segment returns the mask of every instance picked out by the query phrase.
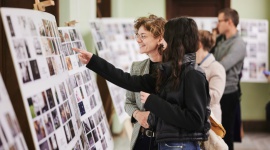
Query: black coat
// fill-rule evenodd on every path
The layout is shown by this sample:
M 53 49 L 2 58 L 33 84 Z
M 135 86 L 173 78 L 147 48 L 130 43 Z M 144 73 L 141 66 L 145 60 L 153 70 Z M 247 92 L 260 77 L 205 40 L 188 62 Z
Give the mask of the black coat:
M 161 92 L 157 95 L 151 94 L 148 98 L 145 104 L 145 108 L 153 113 L 158 117 L 158 121 L 156 131 L 156 138 L 157 142 L 170 141 L 200 141 L 207 140 L 208 136 L 208 131 L 210 128 L 210 123 L 208 120 L 210 113 L 209 104 L 210 100 L 208 83 L 203 72 L 198 69 L 195 69 L 195 53 L 186 55 L 182 66 L 184 70 L 182 71 L 181 80 L 182 80 L 178 89 L 172 91 L 172 81 L 168 80 L 168 82 L 161 88 Z M 134 92 L 144 91 L 150 93 L 155 93 L 155 88 L 156 78 L 148 74 L 141 76 L 132 76 L 128 73 L 126 73 L 110 64 L 101 58 L 94 55 L 93 56 L 87 66 L 87 67 L 103 77 L 107 80 L 121 87 Z M 162 68 L 166 75 L 170 75 L 170 65 L 164 64 Z

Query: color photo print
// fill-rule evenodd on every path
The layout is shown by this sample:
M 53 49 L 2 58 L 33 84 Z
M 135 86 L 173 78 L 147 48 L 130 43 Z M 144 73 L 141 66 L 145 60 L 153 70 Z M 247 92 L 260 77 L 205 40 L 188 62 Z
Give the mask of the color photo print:
M 0 92 L 1 90 L 0 97 L 0 150 L 13 149 L 19 150 L 23 150 L 28 149 L 26 144 L 18 122 L 12 105 L 8 94 L 1 75 L 0 73 Z
M 79 136 L 78 133 L 82 131 L 79 115 L 75 115 L 78 110 L 73 106 L 71 94 L 68 90 L 67 83 L 64 81 L 56 84 L 52 87 L 43 91 L 37 93 L 27 98 L 28 103 L 33 121 L 33 125 L 35 130 L 37 140 L 39 144 L 39 148 L 42 149 L 49 147 L 52 149 L 64 149 L 63 145 L 69 145 L 66 147 L 74 146 L 74 141 L 78 140 Z M 80 147 L 83 149 L 81 141 L 76 143 L 76 148 Z
M 96 84 L 96 81 L 93 76 L 90 70 L 86 68 L 81 68 L 81 71 L 69 76 L 69 80 L 68 80 L 70 85 L 73 89 L 74 97 L 74 101 L 76 102 L 79 109 L 80 115 L 82 118 L 90 113 L 94 112 L 93 110 L 99 109 L 99 105 L 103 105 L 102 104 L 98 88 Z
M 57 26 L 55 20 L 41 19 L 35 19 L 28 16 L 18 15 L 8 15 L 2 19 L 7 19 L 10 34 L 6 34 L 11 38 L 11 48 L 14 55 L 14 60 L 18 65 L 20 73 L 20 77 L 23 84 L 34 82 L 41 79 L 45 79 L 50 77 L 61 73 L 65 70 L 66 66 L 63 60 L 62 56 L 59 52 L 60 46 L 60 38 L 58 33 Z
M 75 147 L 81 149 L 85 149 L 88 145 L 81 142 L 81 134 L 84 130 L 81 125 L 80 117 L 76 111 L 78 111 L 71 101 L 74 90 L 69 87 L 68 78 L 69 80 L 68 69 L 65 54 L 62 53 L 61 37 L 59 35 L 58 28 L 54 16 L 48 13 L 33 10 L 9 8 L 1 8 L 1 13 L 14 65 L 21 92 L 29 123 L 29 130 L 31 130 L 32 138 L 26 140 L 33 140 L 35 145 L 35 149 L 48 149 L 52 150 L 71 149 Z M 77 41 L 78 37 L 74 32 L 72 40 Z M 70 63 L 73 63 L 72 58 Z M 75 61 L 78 65 L 78 60 Z
M 28 104 L 30 109 L 37 140 L 38 140 L 39 144 L 41 150 L 48 145 L 53 149 L 61 149 L 58 144 L 64 145 L 69 144 L 72 140 L 76 140 L 75 133 L 78 133 L 80 125 L 75 121 L 77 120 L 73 114 L 74 113 L 73 109 L 70 104 L 69 96 L 66 96 L 70 94 L 66 90 L 66 86 L 65 82 L 61 82 L 53 87 L 45 90 L 28 97 Z M 79 135 L 76 137 L 79 138 Z
M 61 41 L 61 45 L 62 47 L 61 51 L 64 55 L 64 60 L 66 61 L 67 67 L 67 68 L 69 71 L 78 69 L 79 67 L 83 66 L 81 62 L 79 60 L 77 56 L 75 51 L 72 50 L 72 48 L 76 48 L 86 50 L 86 48 L 84 42 L 80 33 L 76 28 L 68 27 L 59 27 L 58 30 Z
M 90 28 L 92 35 L 92 36 L 94 40 L 95 46 L 98 52 L 99 51 L 109 50 L 108 45 L 107 45 L 103 31 L 101 28 L 102 22 L 101 24 L 101 19 L 98 19 L 90 21 Z M 114 40 L 113 38 L 112 40 Z
M 88 101 L 86 100 L 85 99 L 84 104 L 88 104 L 86 103 L 89 102 L 90 105 L 89 112 L 85 115 L 81 117 L 82 119 L 84 130 L 87 136 L 88 142 L 92 150 L 93 149 L 103 149 L 103 150 L 112 148 L 113 143 L 111 133 L 109 129 L 109 125 L 108 124 L 103 106 L 100 97 L 99 93 L 97 92 L 88 97 Z M 85 106 L 89 107 L 89 104 Z
M 103 109 L 100 109 L 91 116 L 84 120 L 83 123 L 85 130 L 85 132 L 87 135 L 88 142 L 92 150 L 93 149 L 104 149 L 102 150 L 110 149 L 112 142 L 112 138 L 110 134 L 109 127 L 106 118 L 105 113 Z

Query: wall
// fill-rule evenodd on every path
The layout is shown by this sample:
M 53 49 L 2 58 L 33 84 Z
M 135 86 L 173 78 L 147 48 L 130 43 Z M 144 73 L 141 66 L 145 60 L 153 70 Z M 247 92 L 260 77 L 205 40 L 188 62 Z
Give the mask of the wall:
M 75 25 L 80 31 L 81 32 L 85 42 L 86 46 L 87 49 L 93 52 L 94 52 L 94 47 L 92 41 L 91 33 L 90 30 L 89 21 L 96 18 L 96 0 L 78 0 L 80 1 L 74 0 L 60 0 L 59 3 L 59 25 L 61 26 L 65 26 L 65 22 L 72 21 L 70 20 L 75 20 L 79 22 Z
M 269 102 L 270 98 L 269 94 L 270 92 L 270 88 L 269 83 L 241 83 L 242 91 L 243 94 L 241 103 L 242 109 L 242 119 L 245 120 L 265 120 L 265 106 L 267 102 Z M 268 8 L 270 4 L 270 0 L 255 0 L 257 1 L 251 0 L 232 0 L 231 3 L 231 7 L 237 10 L 238 11 L 241 18 L 258 19 L 270 19 L 270 12 Z M 270 44 L 270 39 L 269 42 Z
M 269 31 L 268 35 L 269 35 L 268 39 L 269 37 L 268 41 L 269 39 L 268 47 L 269 45 L 269 52 L 268 50 L 269 54 L 268 52 L 269 61 L 269 65 L 270 63 L 270 11 L 268 7 L 268 13 L 267 11 L 268 16 L 268 20 L 269 28 L 268 33 Z M 270 3 L 269 1 L 267 5 L 270 5 Z M 270 89 L 270 84 L 269 86 L 269 91 Z M 270 96 L 270 91 L 269 93 L 269 98 Z M 269 66 L 269 71 L 270 69 L 270 65 Z
M 165 0 L 112 0 L 112 17 L 116 17 L 121 18 L 119 17 L 126 18 L 137 18 L 142 16 L 146 16 L 151 13 L 161 17 L 164 17 L 164 19 L 166 15 L 165 8 Z

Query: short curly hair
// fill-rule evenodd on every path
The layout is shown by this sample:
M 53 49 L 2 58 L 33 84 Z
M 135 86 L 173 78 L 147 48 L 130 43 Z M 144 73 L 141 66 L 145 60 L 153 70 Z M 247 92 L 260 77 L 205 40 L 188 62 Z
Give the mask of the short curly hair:
M 164 32 L 164 26 L 167 21 L 165 21 L 167 20 L 161 17 L 157 17 L 156 15 L 151 14 L 147 17 L 141 17 L 135 20 L 134 23 L 135 33 L 137 33 L 140 27 L 143 26 L 144 26 L 146 30 L 152 33 L 155 38 L 162 36 L 163 38 Z
M 213 36 L 209 31 L 205 30 L 199 30 L 199 41 L 201 42 L 203 49 L 208 51 L 209 52 L 214 45 L 215 43 L 214 37 Z

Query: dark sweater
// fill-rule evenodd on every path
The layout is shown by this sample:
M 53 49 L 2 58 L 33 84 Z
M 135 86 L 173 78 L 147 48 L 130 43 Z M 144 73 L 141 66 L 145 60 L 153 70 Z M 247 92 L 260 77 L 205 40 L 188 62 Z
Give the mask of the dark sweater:
M 207 121 L 210 114 L 209 105 L 210 99 L 209 94 L 208 83 L 203 73 L 195 69 L 195 54 L 190 54 L 184 59 L 183 66 L 189 71 L 183 71 L 185 73 L 178 89 L 172 90 L 173 81 L 169 81 L 164 87 L 161 87 L 161 92 L 157 95 L 151 94 L 148 98 L 145 104 L 145 108 L 151 111 L 159 118 L 156 131 L 156 138 L 157 142 L 168 141 L 199 141 L 206 140 L 208 136 L 207 132 L 210 128 L 210 123 Z M 132 76 L 128 73 L 126 73 L 110 64 L 103 59 L 93 55 L 90 61 L 87 65 L 87 67 L 103 77 L 107 80 L 121 87 L 134 92 L 144 91 L 150 93 L 155 93 L 155 88 L 156 78 L 148 74 L 141 76 Z M 164 64 L 162 68 L 165 74 L 169 75 L 171 72 L 171 66 Z

